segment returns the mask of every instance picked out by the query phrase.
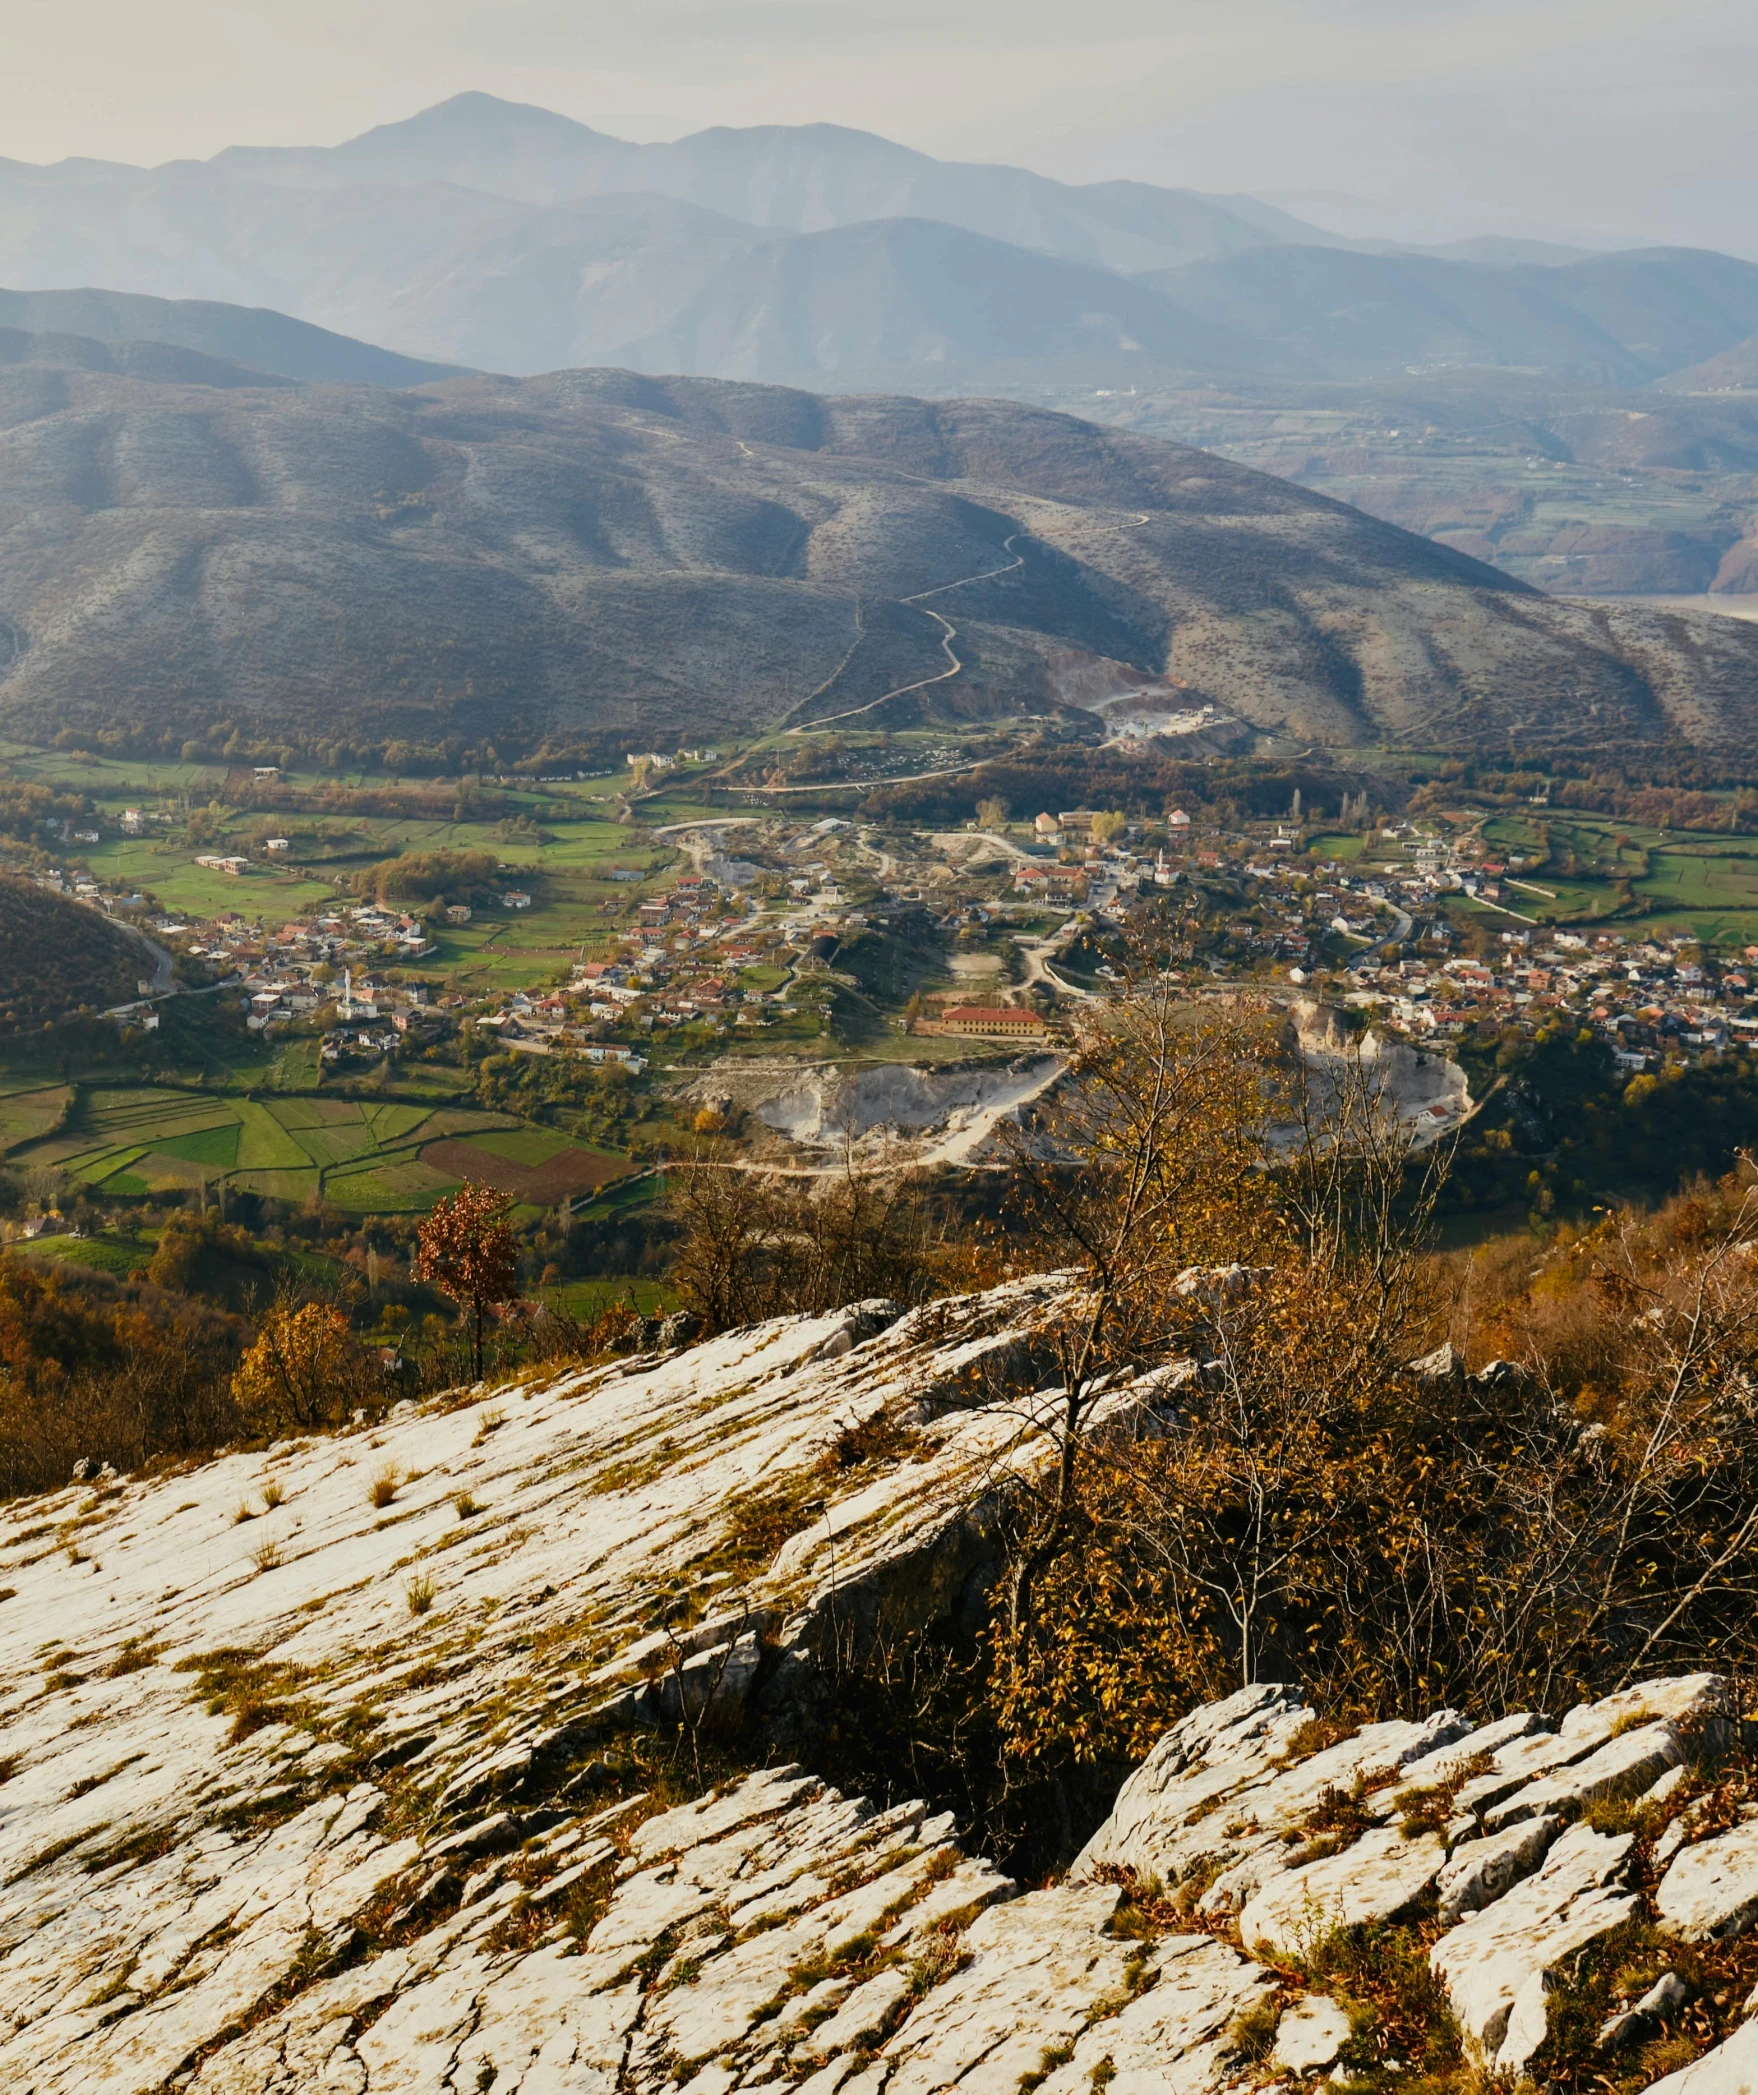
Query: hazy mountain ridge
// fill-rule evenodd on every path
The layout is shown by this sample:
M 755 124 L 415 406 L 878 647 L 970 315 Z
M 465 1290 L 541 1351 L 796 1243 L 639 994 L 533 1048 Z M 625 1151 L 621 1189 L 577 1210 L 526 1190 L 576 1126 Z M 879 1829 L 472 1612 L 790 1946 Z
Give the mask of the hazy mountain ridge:
M 1069 185 L 1020 169 L 940 161 L 875 136 L 828 125 L 713 129 L 668 144 L 632 145 L 542 110 L 467 94 L 333 148 L 244 148 L 149 170 L 85 161 L 40 168 L 0 161 L 0 282 L 213 300 L 267 308 L 416 357 L 517 373 L 604 363 L 784 382 L 981 391 L 1072 359 L 1091 384 L 1164 383 L 1168 373 L 1270 373 L 1294 378 L 1385 377 L 1412 367 L 1530 366 L 1597 383 L 1641 383 L 1720 356 L 1758 332 L 1758 265 L 1683 249 L 1582 257 L 1492 240 L 1433 255 L 1343 241 L 1248 197 L 1215 198 L 1128 181 Z
M 123 347 L 137 365 L 144 344 L 161 344 L 296 380 L 404 386 L 458 374 L 458 368 L 414 359 L 298 321 L 267 308 L 245 309 L 212 301 L 180 301 L 91 289 L 26 293 L 0 289 L 0 327 L 24 335 L 53 335 Z M 138 375 L 171 377 L 171 367 Z M 198 378 L 191 372 L 191 382 L 220 382 L 216 375 Z
M 1145 269 L 1206 255 L 1233 253 L 1268 240 L 1332 242 L 1333 236 L 1254 200 L 1219 199 L 1132 181 L 1072 185 L 1014 167 L 942 161 L 866 132 L 829 124 L 713 128 L 670 143 L 639 144 L 618 140 L 545 110 L 471 92 L 330 149 L 231 148 L 206 165 L 244 179 L 325 188 L 355 184 L 439 184 L 480 190 L 531 205 L 553 206 L 627 192 L 666 196 L 774 231 L 813 232 L 880 218 L 929 217 L 1014 244 L 1119 269 Z
M 1600 383 L 1641 384 L 1716 354 L 1758 330 L 1758 264 L 1694 250 L 1633 251 L 1561 264 L 1503 264 L 1277 247 L 1153 274 L 1143 279 L 1182 309 L 1286 352 L 1288 369 L 1304 376 L 1350 378 L 1395 375 L 1412 366 L 1528 364 Z
M 1071 665 L 1087 663 L 1307 739 L 1347 744 L 1401 737 L 1426 747 L 1524 739 L 1748 744 L 1758 712 L 1758 635 L 1717 620 L 1602 615 L 1525 592 L 1475 561 L 1304 490 L 1202 453 L 1009 403 L 826 398 L 782 389 L 589 370 L 524 381 L 468 377 L 413 389 L 148 382 L 48 347 L 0 368 L 0 599 L 11 665 L 0 682 L 0 722 L 28 738 L 118 723 L 156 741 L 236 723 L 307 740 L 463 736 L 510 749 L 606 730 L 713 733 L 855 714 L 872 727 L 923 717 L 1052 710 Z M 887 701 L 946 668 L 945 629 L 913 596 L 927 589 L 956 630 L 957 677 Z

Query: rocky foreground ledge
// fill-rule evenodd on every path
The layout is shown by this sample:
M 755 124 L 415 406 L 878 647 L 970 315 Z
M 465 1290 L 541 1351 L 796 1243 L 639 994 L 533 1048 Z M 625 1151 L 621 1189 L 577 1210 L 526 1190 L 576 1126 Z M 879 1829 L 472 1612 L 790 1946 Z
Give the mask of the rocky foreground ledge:
M 1742 1732 L 1727 1685 L 1711 1673 L 1645 1683 L 1551 1722 L 1439 1712 L 1338 1735 L 1285 1686 L 1256 1686 L 1190 1715 L 1159 1742 L 1062 1884 L 1022 1891 L 919 1802 L 881 1811 L 793 1766 L 758 1767 L 684 1801 L 631 1791 L 606 1740 L 745 1700 L 772 1714 L 811 1676 L 829 1626 L 968 1610 L 989 1574 L 990 1511 L 1012 1465 L 1035 1459 L 1033 1403 L 993 1399 L 985 1365 L 1029 1366 L 1045 1281 L 904 1315 L 884 1303 L 734 1334 L 690 1350 L 400 1411 L 373 1425 L 141 1481 L 105 1480 L 9 1508 L 0 1537 L 0 2086 L 17 2091 L 611 2091 L 802 2086 L 815 2095 L 1019 2095 L 1202 2095 L 1327 2075 L 1384 2086 L 1432 2072 L 1449 2044 L 1465 2073 L 1708 2095 L 1758 2085 L 1758 2025 L 1744 2020 L 1758 1961 L 1758 1802 L 1746 1804 Z M 1361 1959 L 1403 1972 L 1401 2005 L 1364 2009 Z M 1149 1384 L 1114 1393 L 1117 1410 L 1161 1400 Z

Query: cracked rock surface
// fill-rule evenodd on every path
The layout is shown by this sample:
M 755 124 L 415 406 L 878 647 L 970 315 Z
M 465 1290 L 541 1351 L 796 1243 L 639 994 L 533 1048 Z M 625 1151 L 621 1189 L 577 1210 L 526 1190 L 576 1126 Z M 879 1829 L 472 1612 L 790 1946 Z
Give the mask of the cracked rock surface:
M 1632 1835 L 1595 1831 L 1581 1813 L 1641 1793 L 1666 1815 L 1658 1923 L 1707 1936 L 1738 1933 L 1758 1908 L 1747 1828 L 1692 1818 L 1692 1758 L 1726 1715 L 1726 1684 L 1707 1674 L 1643 1684 L 1562 1718 L 1416 1715 L 1336 1735 L 1289 1686 L 1259 1685 L 1192 1712 L 1158 1741 L 1064 1881 L 1024 1892 L 925 1802 L 882 1809 L 794 1765 L 749 1766 L 712 1790 L 644 1794 L 607 1776 L 607 1738 L 721 1703 L 771 1709 L 809 1673 L 826 1622 L 917 1623 L 965 1608 L 1009 1468 L 1042 1458 L 1031 1401 L 989 1399 L 981 1363 L 1023 1353 L 1054 1282 L 1034 1280 L 903 1317 L 886 1306 L 770 1324 L 689 1349 L 396 1412 L 371 1427 L 7 1506 L 0 1531 L 0 2087 L 25 2095 L 294 2094 L 707 2095 L 798 2086 L 813 2095 L 1017 2095 L 1023 2081 L 1054 2095 L 1210 2095 L 1259 2087 L 1277 2066 L 1241 2053 L 1240 2018 L 1282 2015 L 1289 2071 L 1316 2071 L 1353 2041 L 1303 1958 L 1314 1932 L 1410 1922 L 1480 2063 L 1515 2074 L 1543 2043 L 1555 1975 L 1638 1905 Z M 1744 2028 L 1676 2077 L 1698 2095 L 1750 2084 Z M 739 1514 L 755 1502 L 793 1533 L 754 1553 Z M 681 1590 L 689 1627 L 665 1626 Z

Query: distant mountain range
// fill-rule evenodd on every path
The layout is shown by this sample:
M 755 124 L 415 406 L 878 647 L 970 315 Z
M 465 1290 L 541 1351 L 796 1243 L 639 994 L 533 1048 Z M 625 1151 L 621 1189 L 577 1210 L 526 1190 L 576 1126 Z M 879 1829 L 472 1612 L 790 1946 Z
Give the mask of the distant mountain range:
M 1102 385 L 1162 382 L 1167 374 L 1259 373 L 1306 380 L 1364 378 L 1482 366 L 1550 372 L 1580 383 L 1639 385 L 1730 355 L 1758 336 L 1758 265 L 1685 249 L 1594 255 L 1487 238 L 1427 254 L 1347 241 L 1255 200 L 1119 182 L 1069 185 L 1020 169 L 940 161 L 868 134 L 827 126 L 715 129 L 665 145 L 631 145 L 544 110 L 470 93 L 334 148 L 239 148 L 150 170 L 79 160 L 42 168 L 0 161 L 0 282 L 33 291 L 87 289 L 261 308 L 413 358 L 518 374 L 597 364 L 748 379 L 954 392 L 1048 377 Z M 256 336 L 177 342 L 280 371 L 297 352 L 258 321 Z M 406 382 L 390 367 L 288 374 Z
M 308 748 L 475 751 L 478 761 L 606 737 L 1045 714 L 1126 694 L 1148 716 L 1212 703 L 1272 734 L 1338 746 L 1391 742 L 1423 750 L 1640 744 L 1749 752 L 1758 731 L 1758 626 L 1552 600 L 1451 549 L 1217 456 L 1009 402 L 823 397 L 798 390 L 600 370 L 522 379 L 473 375 L 408 387 L 266 378 L 195 348 L 14 332 L 0 337 L 0 731 L 30 740 L 115 731 L 136 748 L 290 739 Z M 298 356 L 348 354 L 263 325 L 252 342 Z
M 28 293 L 0 290 L 0 342 L 14 336 L 12 354 L 0 345 L 0 362 L 38 355 L 32 336 L 65 337 L 64 354 L 90 368 L 126 370 L 138 376 L 223 385 L 254 382 L 262 372 L 294 380 L 404 387 L 460 373 L 458 367 L 411 358 L 263 309 L 250 309 L 204 300 L 174 300 L 127 293 L 82 289 Z

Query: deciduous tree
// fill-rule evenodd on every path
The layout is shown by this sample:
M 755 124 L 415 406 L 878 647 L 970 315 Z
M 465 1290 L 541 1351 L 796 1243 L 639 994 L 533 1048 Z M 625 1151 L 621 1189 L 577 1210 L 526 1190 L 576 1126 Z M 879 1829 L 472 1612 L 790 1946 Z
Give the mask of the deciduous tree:
M 360 1388 L 362 1357 L 345 1316 L 331 1305 L 314 1302 L 297 1305 L 284 1298 L 269 1312 L 232 1378 L 233 1398 L 248 1422 L 261 1429 L 309 1428 L 339 1416 Z
M 480 1381 L 483 1370 L 483 1336 L 485 1316 L 516 1298 L 518 1271 L 518 1242 L 509 1220 L 511 1201 L 470 1180 L 455 1194 L 440 1200 L 419 1228 L 417 1253 L 413 1266 L 415 1277 L 436 1287 L 463 1310 L 471 1322 L 474 1375 Z

